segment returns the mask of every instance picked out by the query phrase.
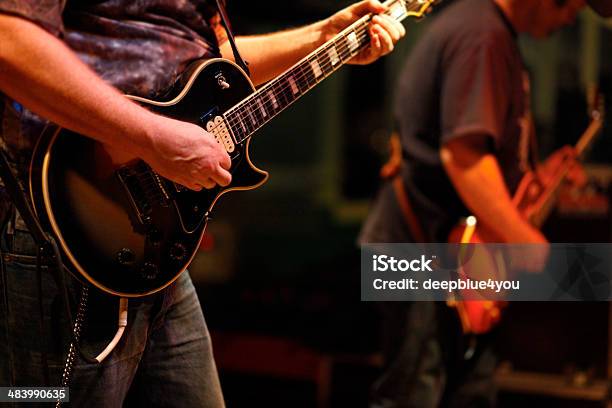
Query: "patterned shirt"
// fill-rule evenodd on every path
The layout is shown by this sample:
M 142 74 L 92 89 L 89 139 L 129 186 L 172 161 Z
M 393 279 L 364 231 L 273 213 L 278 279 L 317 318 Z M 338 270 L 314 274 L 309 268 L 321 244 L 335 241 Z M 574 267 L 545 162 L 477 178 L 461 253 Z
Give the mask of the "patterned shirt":
M 125 93 L 155 99 L 169 90 L 185 67 L 195 59 L 216 57 L 220 56 L 217 38 L 220 30 L 215 2 L 207 0 L 0 0 L 0 12 L 21 17 L 36 23 L 54 35 L 58 36 L 87 64 L 91 67 L 107 82 Z M 20 171 L 22 177 L 26 176 L 32 149 L 43 128 L 47 122 L 15 102 L 0 94 L 0 137 Z

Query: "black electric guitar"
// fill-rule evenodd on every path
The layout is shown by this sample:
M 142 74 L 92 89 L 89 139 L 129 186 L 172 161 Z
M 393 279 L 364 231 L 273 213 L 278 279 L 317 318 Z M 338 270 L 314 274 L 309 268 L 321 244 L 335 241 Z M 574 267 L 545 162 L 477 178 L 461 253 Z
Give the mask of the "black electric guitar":
M 108 293 L 125 297 L 136 297 L 151 294 L 169 285 L 184 271 L 196 253 L 212 209 L 219 197 L 229 191 L 254 189 L 266 181 L 269 174 L 254 166 L 249 157 L 250 137 L 261 127 L 353 57 L 369 44 L 368 25 L 372 15 L 360 19 L 276 78 L 257 90 L 239 67 L 228 60 L 216 59 L 196 62 L 182 75 L 171 100 L 160 102 L 132 96 L 130 98 L 165 116 L 200 125 L 215 136 L 231 157 L 232 183 L 228 186 L 195 192 L 159 176 L 142 160 L 65 129 L 49 131 L 42 136 L 34 151 L 30 172 L 30 190 L 36 213 L 46 228 L 54 234 L 60 245 L 64 262 L 72 273 Z M 432 5 L 433 0 L 389 0 L 387 14 L 399 21 L 409 16 L 422 17 Z

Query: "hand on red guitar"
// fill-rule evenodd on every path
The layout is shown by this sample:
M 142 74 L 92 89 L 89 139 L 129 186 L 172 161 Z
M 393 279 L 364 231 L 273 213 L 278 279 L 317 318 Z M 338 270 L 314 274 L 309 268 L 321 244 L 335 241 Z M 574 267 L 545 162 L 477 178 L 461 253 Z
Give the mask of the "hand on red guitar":
M 538 167 L 536 171 L 541 181 L 544 186 L 554 181 L 557 175 L 564 170 L 566 166 L 570 166 L 567 171 L 566 180 L 573 185 L 579 187 L 585 186 L 588 180 L 586 173 L 578 160 L 576 150 L 571 146 L 567 145 L 555 151 Z

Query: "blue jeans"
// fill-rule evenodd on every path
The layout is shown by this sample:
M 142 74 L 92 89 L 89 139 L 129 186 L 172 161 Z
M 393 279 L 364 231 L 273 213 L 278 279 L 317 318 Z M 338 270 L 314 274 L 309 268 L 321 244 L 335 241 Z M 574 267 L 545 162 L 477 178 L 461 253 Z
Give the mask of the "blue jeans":
M 70 406 L 103 407 L 137 406 L 156 407 L 223 407 L 224 403 L 213 357 L 210 338 L 196 293 L 188 273 L 184 273 L 173 285 L 158 294 L 129 301 L 128 325 L 119 345 L 101 365 L 88 364 L 80 358 L 76 363 L 70 388 Z M 0 290 L 0 386 L 42 386 L 44 382 L 42 356 L 46 349 L 50 374 L 50 386 L 59 386 L 70 339 L 70 331 L 56 283 L 45 266 L 42 275 L 43 303 L 43 325 L 41 331 L 37 277 L 33 241 L 28 233 L 18 231 L 12 236 L 4 235 L 2 248 Z M 83 351 L 90 356 L 95 356 L 104 348 L 116 331 L 118 307 L 118 298 L 105 295 L 95 289 L 90 289 L 89 300 L 81 342 Z M 72 277 L 66 276 L 71 295 L 78 300 L 80 285 Z

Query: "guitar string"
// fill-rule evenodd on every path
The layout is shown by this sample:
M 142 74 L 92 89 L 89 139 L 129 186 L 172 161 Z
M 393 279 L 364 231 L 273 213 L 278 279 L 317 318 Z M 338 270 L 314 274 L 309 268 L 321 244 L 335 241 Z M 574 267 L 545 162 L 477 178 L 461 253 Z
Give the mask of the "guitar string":
M 316 57 L 301 64 L 280 78 L 269 88 L 257 92 L 248 98 L 239 110 L 225 112 L 226 124 L 232 131 L 238 144 L 243 142 L 275 116 L 313 88 L 317 84 L 329 76 L 346 62 L 334 64 L 325 61 L 321 62 Z M 362 45 L 352 50 L 341 54 L 340 58 L 348 60 L 358 54 Z M 318 63 L 322 71 L 322 76 L 316 76 L 308 64 L 315 61 Z M 282 104 L 277 101 L 282 97 L 288 102 Z M 367 38 L 367 34 L 358 40 L 359 41 Z M 302 84 L 306 84 L 306 89 L 301 89 Z M 262 107 L 266 113 L 265 117 L 261 111 Z M 288 78 L 292 78 L 296 82 L 292 83 Z M 274 92 L 272 97 L 266 92 Z M 293 93 L 293 88 L 297 88 L 297 92 Z M 294 76 L 287 75 L 293 72 Z
M 331 68 L 335 71 L 331 71 L 317 82 L 313 72 L 309 74 L 303 72 L 303 68 L 310 68 L 305 66 L 308 61 L 307 59 L 295 65 L 293 70 L 300 69 L 301 72 L 298 78 L 296 75 L 296 81 L 301 81 L 305 80 L 308 85 L 308 81 L 306 78 L 310 75 L 312 75 L 316 84 L 324 79 L 338 69 L 348 60 L 358 53 L 360 52 L 359 48 L 355 48 L 352 52 L 347 43 L 343 46 L 347 49 L 343 51 L 339 50 L 335 46 L 340 61 L 336 64 L 331 64 L 331 59 L 323 64 L 322 70 Z M 300 97 L 315 86 L 306 85 L 309 87 L 303 92 L 300 91 L 300 94 L 288 94 L 287 91 L 291 88 L 291 84 L 287 85 L 286 84 L 279 88 L 276 94 L 279 98 L 281 93 L 289 102 L 279 110 L 274 112 L 274 116 L 276 115 L 288 107 Z M 227 122 L 231 122 L 227 120 L 210 128 L 207 132 L 214 134 L 216 130 L 219 130 L 224 123 L 230 127 L 234 133 L 236 129 L 241 130 L 239 127 L 239 122 L 229 123 Z M 368 42 L 360 43 L 369 36 L 368 35 L 367 30 L 362 31 L 360 37 L 358 37 L 358 41 L 360 42 L 359 47 L 363 47 Z M 266 86 L 244 100 L 240 104 L 244 103 L 246 101 L 253 102 L 254 95 L 268 88 L 268 84 Z M 141 176 L 150 172 L 150 170 L 142 170 L 140 171 L 134 171 L 130 173 L 135 176 Z M 270 110 L 270 104 L 273 103 L 272 100 L 266 92 L 267 100 L 264 104 L 262 100 L 262 105 Z M 147 186 L 156 185 L 157 181 L 154 179 L 149 180 L 151 181 L 141 184 Z M 249 127 L 245 126 L 247 130 L 253 133 L 268 122 L 265 122 L 258 125 L 254 130 L 250 131 Z M 276 84 L 283 82 L 289 82 L 286 80 L 282 81 L 282 77 L 272 81 Z M 224 113 L 226 114 L 238 106 L 238 105 Z M 241 110 L 243 115 L 247 108 L 246 107 Z M 248 136 L 241 139 L 240 143 L 247 139 Z M 283 78 L 287 74 L 292 71 L 287 71 Z M 238 111 L 232 114 L 238 115 Z M 257 99 L 263 99 L 263 96 Z M 330 45 L 327 47 L 331 47 L 331 43 Z M 253 116 L 250 113 L 249 116 Z
M 224 113 L 226 115 L 233 113 L 239 116 L 244 116 L 245 111 L 248 111 L 248 116 L 258 118 L 252 112 L 257 110 L 259 106 L 252 106 L 255 99 L 265 99 L 264 106 L 269 107 L 270 98 L 267 94 L 263 97 L 255 98 L 255 94 L 262 94 L 269 88 L 273 88 L 274 84 L 278 83 L 281 79 L 289 73 L 299 68 L 302 72 L 297 74 L 300 80 L 308 77 L 309 73 L 303 74 L 303 70 L 307 63 L 314 61 L 319 62 L 317 56 L 328 50 L 333 46 L 338 51 L 336 44 L 340 41 L 345 41 L 351 33 L 356 33 L 357 48 L 350 50 L 347 43 L 348 53 L 340 54 L 344 64 L 344 59 L 348 56 L 352 57 L 361 51 L 361 50 L 368 42 L 360 42 L 368 37 L 368 28 L 371 21 L 372 15 L 362 17 L 361 21 L 356 22 L 351 26 L 345 29 L 345 34 L 340 34 L 338 40 L 330 40 L 328 46 L 322 46 L 320 51 L 315 51 L 313 57 L 300 61 L 280 78 L 266 85 L 249 97 L 239 103 Z M 400 21 L 409 16 L 411 12 L 417 12 L 421 9 L 425 10 L 424 4 L 420 4 L 416 2 L 412 2 L 409 4 L 404 3 L 402 15 L 395 17 L 391 15 L 392 10 L 388 10 L 383 13 Z M 276 112 L 275 108 L 271 110 L 274 114 L 267 119 L 261 117 L 264 121 L 259 125 L 256 124 L 253 130 L 248 129 L 251 126 L 244 126 L 247 132 L 253 133 L 270 120 L 272 116 L 279 113 L 296 100 L 297 98 L 288 99 L 289 103 Z M 228 121 L 232 130 L 235 134 L 244 127 L 239 118 L 238 122 L 234 121 Z M 315 85 L 334 72 L 333 68 L 332 71 L 328 73 L 318 81 L 316 75 L 314 78 Z M 291 85 L 285 84 L 280 90 L 284 96 Z M 290 95 L 291 97 L 296 96 L 298 97 L 307 93 L 310 89 L 308 88 L 299 94 Z M 251 136 L 247 135 L 239 140 L 236 138 L 237 142 L 241 143 Z M 343 65 L 340 63 L 336 69 Z M 418 18 L 418 13 L 413 15 Z M 231 111 L 237 110 L 236 114 Z
M 306 80 L 308 88 L 304 91 L 297 94 L 287 94 L 287 91 L 291 88 L 291 84 L 282 86 L 279 90 L 276 95 L 282 92 L 288 102 L 271 116 L 275 116 L 287 108 L 300 97 L 304 95 L 311 89 L 338 69 L 354 56 L 360 52 L 368 43 L 367 41 L 363 42 L 369 35 L 367 29 L 361 28 L 357 40 L 357 47 L 351 50 L 348 44 L 342 44 L 344 50 L 340 50 L 334 45 L 340 61 L 336 64 L 332 64 L 331 58 L 328 58 L 329 62 L 324 62 L 323 66 L 326 70 L 330 67 L 334 69 L 318 80 L 316 78 L 310 67 L 305 65 L 311 61 L 306 59 L 296 64 L 291 70 L 286 72 L 283 76 L 273 81 L 276 84 L 283 82 L 282 79 L 293 70 L 299 69 L 301 72 L 299 77 L 293 77 L 298 81 Z M 157 191 L 158 183 L 154 176 L 150 173 L 154 170 L 150 166 L 148 170 L 134 171 L 131 174 L 137 177 L 149 174 L 152 177 L 148 180 L 139 180 L 139 186 L 151 193 L 155 194 L 157 198 L 163 198 L 163 194 Z M 217 124 L 207 131 L 212 134 L 224 124 L 228 125 L 234 134 L 237 134 L 236 129 L 241 130 L 236 122 L 232 125 L 230 120 L 226 119 L 226 121 Z M 268 84 L 252 95 L 248 97 L 237 105 L 224 113 L 226 115 L 231 111 L 240 105 L 248 101 L 252 103 L 255 100 L 254 95 L 258 94 L 269 87 L 273 87 Z M 252 130 L 245 126 L 249 134 L 236 143 L 242 143 L 261 127 L 267 123 L 267 120 L 261 122 Z M 266 94 L 268 101 L 261 103 L 265 107 L 270 108 L 269 103 L 274 103 L 267 93 Z M 332 43 L 315 54 L 313 61 L 319 59 L 315 56 L 329 48 L 331 49 Z M 315 84 L 310 86 L 307 78 L 311 74 L 313 77 Z M 346 40 L 346 36 L 350 35 L 350 31 L 347 35 L 333 42 Z M 311 73 L 304 73 L 304 68 L 309 69 Z M 248 108 L 246 107 L 242 109 L 242 115 Z M 254 116 L 250 108 L 249 116 Z M 362 22 L 366 27 L 370 24 Z M 290 81 L 284 80 L 285 83 Z
M 306 78 L 306 81 L 308 88 L 299 94 L 293 94 L 287 95 L 287 92 L 292 85 L 283 86 L 276 94 L 279 98 L 281 92 L 288 102 L 279 110 L 274 112 L 273 116 L 275 116 L 288 107 L 300 97 L 306 93 L 321 81 L 334 72 L 333 70 L 328 73 L 318 81 L 311 70 L 310 74 L 303 72 L 304 68 L 310 68 L 305 65 L 310 61 L 306 59 L 300 63 L 296 64 L 292 70 L 286 72 L 285 76 L 293 70 L 299 69 L 302 72 L 296 81 L 302 81 L 309 75 L 313 76 L 315 84 L 311 87 Z M 140 179 L 138 184 L 146 195 L 153 194 L 154 198 L 163 198 L 163 194 L 159 190 L 159 186 L 157 181 L 152 173 L 154 170 L 150 168 L 137 171 L 132 171 L 130 174 L 139 178 L 148 174 L 148 179 L 144 180 Z M 323 64 L 326 69 L 331 68 L 336 70 L 343 66 L 345 58 L 350 57 L 347 60 L 351 58 L 359 52 L 361 47 L 368 44 L 367 42 L 361 43 L 364 39 L 368 38 L 367 29 L 364 36 L 363 32 L 358 39 L 358 47 L 351 51 L 350 47 L 346 44 L 342 45 L 347 49 L 344 51 L 339 50 L 335 47 L 341 63 L 333 64 L 331 62 L 331 58 Z M 231 125 L 229 120 L 226 119 L 225 124 L 231 128 L 234 133 L 236 139 L 238 139 L 236 130 L 237 124 Z M 215 131 L 220 129 L 224 122 L 213 126 L 210 130 L 206 130 L 210 133 L 215 134 Z M 262 105 L 270 109 L 269 102 L 272 103 L 272 100 L 266 92 L 268 102 L 262 102 Z M 268 122 L 266 121 L 261 123 L 250 132 L 251 135 Z M 240 103 L 242 103 L 246 101 L 253 102 L 255 93 Z M 242 143 L 251 136 L 245 136 L 238 143 Z M 274 81 L 276 83 L 282 83 L 282 77 Z M 256 93 L 263 92 L 263 89 L 267 89 L 267 85 Z M 224 113 L 227 115 L 233 108 Z M 245 107 L 242 111 L 242 115 L 247 108 Z M 253 113 L 249 113 L 249 116 L 253 117 Z M 250 129 L 245 125 L 248 133 Z M 320 52 L 324 51 L 323 48 Z M 284 82 L 288 82 L 286 79 Z
M 325 50 L 331 47 L 333 42 L 334 48 L 337 48 L 336 44 L 347 39 L 351 32 L 356 32 L 362 40 L 364 38 L 362 34 L 367 33 L 364 29 L 368 24 L 368 20 L 355 23 L 356 29 L 354 30 L 350 30 L 344 35 L 335 40 L 330 40 L 328 44 L 322 46 L 320 50 L 313 52 L 313 57 L 321 53 Z M 306 56 L 278 78 L 265 85 L 257 91 L 257 93 L 262 92 L 273 86 L 278 81 L 283 77 L 299 68 L 302 68 L 307 63 L 311 61 Z M 226 113 L 236 110 L 240 110 L 241 106 L 249 102 L 250 97 L 249 97 L 230 108 Z M 299 72 L 300 77 L 297 79 L 304 79 L 305 75 Z M 342 56 L 346 58 L 346 55 Z M 286 90 L 289 87 L 285 87 Z
M 365 33 L 367 38 L 367 30 L 364 31 L 369 25 L 373 16 L 372 13 L 363 17 L 345 29 L 337 35 L 338 39 L 337 40 L 333 39 L 327 42 L 330 45 L 324 45 L 321 47 L 326 49 L 331 47 L 332 43 L 334 44 L 342 40 L 346 40 L 346 37 L 352 33 L 356 33 L 361 41 L 364 38 L 361 34 Z M 424 7 L 423 5 L 413 0 L 408 5 L 406 1 L 402 1 L 403 9 L 404 10 L 400 16 L 392 16 L 393 10 L 389 9 L 382 13 L 399 21 L 400 21 L 409 16 L 411 12 L 413 13 Z M 247 98 L 228 110 L 226 113 L 238 108 L 250 98 Z M 294 67 L 302 66 L 305 62 L 309 62 L 307 58 L 297 63 Z M 321 53 L 324 50 L 316 51 L 312 52 L 315 56 Z M 271 84 L 267 84 L 258 91 L 267 89 Z M 349 55 L 355 50 L 349 50 Z M 368 43 L 363 44 L 358 44 L 360 47 Z M 393 0 L 388 6 L 395 2 Z M 360 52 L 359 48 L 356 49 Z
M 267 108 L 268 119 L 262 115 L 262 121 L 252 130 L 241 122 L 240 118 L 232 120 L 228 118 L 223 122 L 213 126 L 208 132 L 213 133 L 223 125 L 228 126 L 236 136 L 238 130 L 246 129 L 248 134 L 240 139 L 237 143 L 242 143 L 272 118 L 288 107 L 300 97 L 304 95 L 360 52 L 368 45 L 369 30 L 369 26 L 372 16 L 364 16 L 363 21 L 353 24 L 356 28 L 352 30 L 346 29 L 346 33 L 335 40 L 330 40 L 328 45 L 324 45 L 309 58 L 305 58 L 279 78 L 272 81 L 224 113 L 224 115 L 232 114 L 238 116 L 243 115 L 248 110 L 249 117 L 253 118 L 259 121 L 255 113 L 260 106 Z M 274 94 L 274 86 L 283 83 L 283 77 L 297 70 L 301 71 L 292 77 L 298 86 L 297 81 L 305 81 L 307 86 L 306 90 L 293 94 L 286 93 L 293 85 L 286 79 L 281 87 L 276 86 L 278 91 Z M 309 64 L 315 61 L 320 65 L 323 76 L 317 77 Z M 158 181 L 153 177 L 148 181 L 141 185 L 148 189 L 153 186 L 158 186 Z M 347 37 L 352 33 L 356 34 L 353 42 L 358 45 L 352 50 Z M 329 51 L 333 48 L 338 58 L 336 65 L 332 61 Z M 279 105 L 277 96 L 283 95 L 288 102 L 283 106 Z M 146 173 L 150 173 L 152 169 L 132 173 L 137 176 L 141 176 Z M 274 101 L 269 94 L 271 90 L 280 109 L 273 107 Z M 326 56 L 323 61 L 318 60 L 320 56 Z M 163 197 L 162 193 L 155 192 L 159 197 Z M 310 86 L 309 77 L 315 85 Z M 408 13 L 404 13 L 401 17 L 405 17 Z M 258 97 L 254 95 L 265 95 Z M 257 106 L 253 106 L 258 101 Z
M 253 110 L 249 108 L 254 106 L 246 106 L 253 103 L 256 94 L 263 94 L 264 91 L 279 83 L 286 74 L 299 68 L 301 72 L 297 74 L 294 78 L 300 81 L 305 79 L 308 84 L 308 77 L 314 72 L 304 73 L 305 64 L 316 60 L 321 67 L 321 64 L 317 57 L 325 51 L 329 51 L 333 46 L 342 63 L 337 65 L 331 63 L 331 58 L 322 64 L 325 69 L 329 68 L 330 64 L 334 68 L 322 78 L 319 81 L 315 75 L 314 79 L 315 85 L 324 79 L 361 51 L 363 47 L 367 45 L 367 41 L 361 42 L 369 36 L 367 29 L 373 15 L 367 15 L 344 30 L 345 34 L 337 36 L 340 38 L 330 40 L 327 45 L 322 45 L 321 50 L 313 52 L 314 56 L 310 59 L 305 58 L 296 64 L 292 68 L 279 78 L 270 82 L 245 99 L 226 111 L 224 116 L 231 112 L 237 115 L 243 114 L 248 108 L 250 117 Z M 356 33 L 357 48 L 351 50 L 348 44 L 340 44 L 346 48 L 346 51 L 339 50 L 336 44 L 342 41 L 346 41 L 348 36 L 352 33 Z M 312 88 L 309 84 L 307 89 L 299 95 L 295 94 L 290 94 L 291 99 L 288 104 L 283 107 L 280 111 L 274 112 L 274 109 L 270 110 L 275 114 L 278 113 L 288 106 L 296 100 L 293 96 L 302 96 Z M 405 12 L 398 18 L 400 21 L 407 16 L 409 12 L 414 11 L 412 7 L 414 3 L 404 6 Z M 282 92 L 284 96 L 291 85 L 285 83 L 282 87 L 278 88 L 278 92 Z M 262 98 L 266 99 L 265 107 L 270 107 L 271 98 L 267 95 Z M 225 123 L 221 123 L 213 126 L 209 131 L 211 133 Z M 232 130 L 241 129 L 236 126 L 240 123 L 234 121 L 231 125 Z M 390 15 L 391 9 L 383 14 Z M 243 138 L 238 143 L 243 142 L 247 138 Z M 251 132 L 258 130 L 260 125 Z M 351 29 L 354 25 L 355 29 Z
M 362 47 L 368 44 L 368 42 L 360 43 L 363 40 L 368 37 L 367 28 L 373 16 L 374 15 L 370 14 L 343 30 L 344 34 L 340 33 L 337 40 L 333 39 L 329 41 L 329 45 L 320 47 L 327 49 L 332 46 L 338 50 L 335 44 L 346 39 L 351 33 L 355 33 L 358 46 L 353 50 L 348 49 L 348 53 L 339 54 L 341 61 L 347 57 L 352 58 L 354 55 L 350 55 L 355 51 L 355 55 L 359 53 Z M 420 17 L 426 9 L 423 4 L 413 1 L 408 4 L 404 1 L 402 2 L 404 11 L 400 16 L 395 17 L 391 15 L 392 10 L 388 9 L 384 14 L 394 18 L 400 22 L 411 14 L 415 17 Z M 255 95 L 277 83 L 281 79 L 279 78 L 265 85 L 253 94 L 226 111 L 224 115 L 236 109 L 240 109 L 241 106 L 253 101 Z M 311 60 L 305 59 L 298 62 L 291 70 L 299 68 L 302 72 L 305 64 Z M 286 84 L 278 90 L 284 93 L 292 86 Z M 279 113 L 296 100 L 296 98 L 288 102 L 288 104 L 276 113 Z M 315 55 L 322 54 L 323 48 L 320 52 L 315 50 L 314 60 L 318 60 Z M 209 131 L 211 132 L 224 123 L 213 126 Z M 300 80 L 305 78 L 309 75 L 300 73 Z M 246 105 L 240 112 L 242 115 L 247 109 Z M 346 61 L 342 61 L 336 69 L 343 65 Z M 237 142 L 241 144 L 248 136 Z M 332 71 L 320 80 L 322 80 L 335 71 Z M 232 130 L 241 129 L 237 127 L 232 127 Z M 299 96 L 309 91 L 309 88 Z M 250 132 L 258 130 L 260 126 Z M 315 85 L 318 84 L 315 77 Z M 240 123 L 234 122 L 234 126 Z M 354 25 L 357 28 L 351 29 Z M 246 126 L 247 132 L 250 130 Z
M 310 58 L 301 61 L 279 78 L 268 84 L 232 108 L 225 112 L 226 122 L 236 135 L 238 130 L 243 130 L 242 124 L 246 119 L 240 121 L 240 116 L 245 117 L 246 111 L 253 122 L 253 118 L 257 121 L 257 114 L 252 113 L 258 111 L 261 105 L 273 114 L 267 118 L 262 115 L 263 123 L 258 124 L 251 130 L 251 126 L 244 125 L 247 131 L 253 133 L 266 123 L 273 116 L 279 113 L 340 67 L 358 53 L 368 44 L 368 32 L 369 20 L 360 23 L 360 27 L 354 31 L 350 31 L 343 37 L 324 47 Z M 349 43 L 340 44 L 343 49 L 338 48 L 337 43 L 346 41 L 351 32 L 355 33 L 357 46 L 351 49 Z M 315 75 L 310 64 L 317 61 L 324 77 Z M 333 46 L 339 59 L 337 63 L 333 64 L 329 52 Z M 282 108 L 278 100 L 283 96 L 288 102 Z M 297 93 L 288 93 L 289 89 L 295 87 L 299 88 Z M 236 138 L 238 143 L 242 143 L 248 136 L 241 138 Z M 300 85 L 306 83 L 306 89 L 302 92 Z M 274 100 L 277 99 L 278 108 L 274 108 Z M 226 117 L 229 115 L 238 116 L 238 118 Z M 269 95 L 270 90 L 273 94 L 274 99 Z M 293 85 L 289 78 L 293 78 Z M 314 85 L 310 85 L 312 81 Z

